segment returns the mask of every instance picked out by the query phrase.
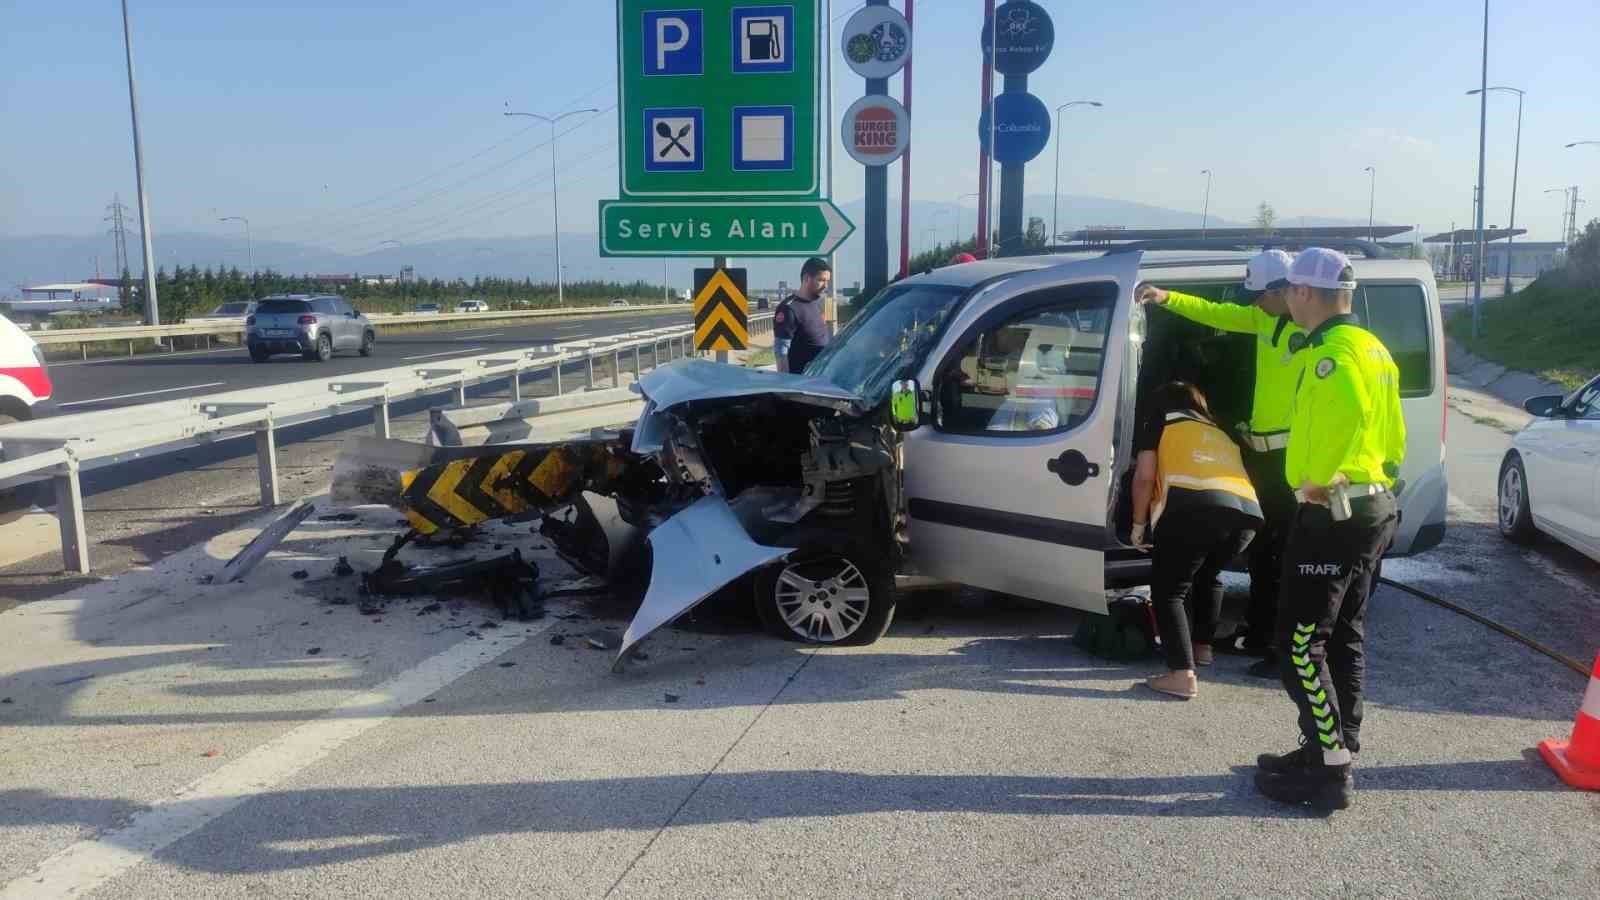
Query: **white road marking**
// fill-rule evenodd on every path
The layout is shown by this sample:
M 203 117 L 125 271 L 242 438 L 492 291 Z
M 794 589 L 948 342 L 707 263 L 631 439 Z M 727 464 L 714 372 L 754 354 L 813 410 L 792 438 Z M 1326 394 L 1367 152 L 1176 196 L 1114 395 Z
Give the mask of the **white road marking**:
M 477 334 L 464 336 L 453 338 L 456 341 L 467 341 L 496 336 L 504 334 L 503 332 L 493 332 L 491 333 Z
M 97 359 L 69 362 L 49 362 L 49 369 L 67 368 L 81 366 L 136 363 L 143 361 L 147 358 L 164 359 L 176 357 L 222 353 L 245 353 L 246 347 L 234 346 L 206 350 L 150 353 L 132 357 L 116 357 L 108 359 Z
M 94 399 L 67 402 L 57 404 L 60 408 L 128 399 L 187 390 L 191 390 L 226 385 L 225 381 L 141 392 Z
M 473 351 L 482 350 L 486 348 L 480 347 L 463 348 L 455 350 L 405 357 L 401 357 L 402 361 L 408 361 L 433 358 L 444 356 L 457 356 L 469 354 Z
M 136 866 L 168 846 L 327 757 L 343 745 L 548 629 L 550 624 L 519 635 L 504 635 L 490 642 L 495 652 L 486 654 L 484 640 L 465 639 L 367 692 L 356 694 L 321 717 L 294 728 L 179 790 L 173 797 L 135 815 L 127 824 L 71 845 L 44 860 L 37 867 L 0 888 L 0 899 L 83 896 Z

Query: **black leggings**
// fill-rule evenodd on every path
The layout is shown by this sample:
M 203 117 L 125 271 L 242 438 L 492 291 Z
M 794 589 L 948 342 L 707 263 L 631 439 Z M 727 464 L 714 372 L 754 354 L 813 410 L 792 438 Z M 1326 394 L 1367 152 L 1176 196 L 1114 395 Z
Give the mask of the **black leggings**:
M 1157 525 L 1152 555 L 1152 601 L 1170 670 L 1194 669 L 1192 635 L 1199 635 L 1207 644 L 1213 636 L 1221 604 L 1221 592 L 1212 588 L 1221 569 L 1248 547 L 1255 535 L 1255 522 L 1232 510 L 1220 508 L 1213 511 L 1168 512 Z M 1184 604 L 1192 596 L 1193 631 Z

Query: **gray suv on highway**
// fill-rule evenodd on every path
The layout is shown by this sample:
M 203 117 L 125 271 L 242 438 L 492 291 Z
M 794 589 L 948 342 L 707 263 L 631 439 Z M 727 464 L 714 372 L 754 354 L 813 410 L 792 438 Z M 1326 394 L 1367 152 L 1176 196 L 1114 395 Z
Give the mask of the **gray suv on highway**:
M 327 361 L 336 350 L 357 350 L 363 356 L 370 356 L 375 342 L 375 330 L 370 321 L 343 298 L 335 295 L 280 295 L 263 298 L 246 321 L 247 344 L 252 360 L 263 363 L 273 354 L 298 353 L 308 360 Z

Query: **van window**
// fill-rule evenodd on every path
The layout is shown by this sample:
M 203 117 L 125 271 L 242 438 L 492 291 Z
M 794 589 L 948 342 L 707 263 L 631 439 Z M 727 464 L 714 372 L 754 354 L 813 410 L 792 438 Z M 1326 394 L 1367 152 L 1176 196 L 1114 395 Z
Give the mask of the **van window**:
M 1366 328 L 1375 334 L 1388 349 L 1400 372 L 1400 392 L 1402 397 L 1421 397 L 1431 395 L 1433 388 L 1432 346 L 1426 297 L 1422 287 L 1414 284 L 1361 285 L 1354 310 Z
M 326 314 L 338 314 L 336 301 L 329 299 L 318 299 L 311 302 L 315 312 Z
M 1068 430 L 1084 422 L 1094 407 L 1100 386 L 1103 351 L 1115 295 L 1108 291 L 1073 302 L 1036 308 L 981 330 L 960 349 L 940 377 L 937 428 L 943 431 L 968 434 L 1031 436 Z

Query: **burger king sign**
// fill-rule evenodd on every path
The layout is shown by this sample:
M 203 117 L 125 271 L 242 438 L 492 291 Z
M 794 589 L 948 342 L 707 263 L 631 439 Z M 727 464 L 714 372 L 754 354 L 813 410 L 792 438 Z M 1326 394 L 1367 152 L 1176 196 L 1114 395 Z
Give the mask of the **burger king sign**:
M 894 161 L 904 153 L 909 143 L 909 115 L 902 105 L 890 97 L 881 95 L 870 95 L 857 100 L 845 113 L 841 128 L 841 137 L 845 148 L 852 158 L 865 166 L 882 166 Z

